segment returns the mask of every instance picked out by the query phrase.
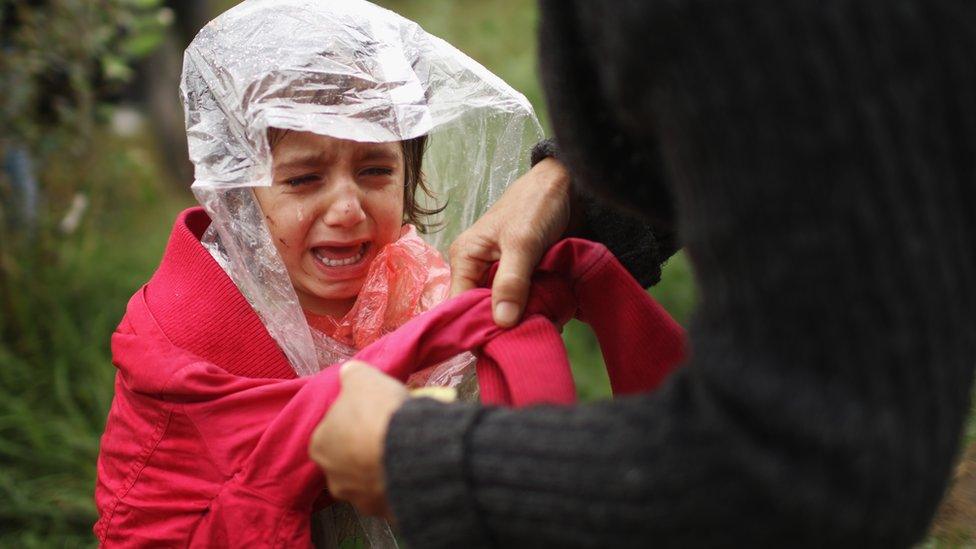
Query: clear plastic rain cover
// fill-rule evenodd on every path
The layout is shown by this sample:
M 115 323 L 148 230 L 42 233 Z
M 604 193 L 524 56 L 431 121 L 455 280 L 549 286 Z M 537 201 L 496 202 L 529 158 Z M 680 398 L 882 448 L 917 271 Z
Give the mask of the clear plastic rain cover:
M 213 221 L 203 242 L 243 293 L 300 376 L 311 375 L 356 353 L 356 341 L 340 341 L 311 328 L 251 188 L 272 185 L 272 153 L 268 137 L 269 128 L 310 132 L 335 138 L 365 142 L 396 142 L 427 135 L 422 171 L 433 198 L 419 192 L 415 199 L 426 208 L 445 208 L 429 222 L 442 228 L 424 238 L 442 253 L 456 236 L 476 220 L 516 177 L 527 169 L 530 147 L 541 138 L 541 128 L 527 99 L 472 59 L 407 19 L 363 0 L 247 0 L 226 12 L 203 28 L 186 50 L 181 84 L 190 156 L 195 168 L 194 193 Z M 472 357 L 463 355 L 424 373 L 424 383 L 457 385 L 473 367 Z M 447 280 L 439 265 L 431 266 L 426 275 L 425 304 L 413 313 L 446 296 Z M 384 525 L 360 523 L 372 546 L 393 544 Z

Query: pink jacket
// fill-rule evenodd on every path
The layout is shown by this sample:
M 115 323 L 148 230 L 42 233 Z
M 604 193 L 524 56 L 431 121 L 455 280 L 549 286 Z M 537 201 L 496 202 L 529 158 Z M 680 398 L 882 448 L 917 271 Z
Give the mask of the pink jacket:
M 199 207 L 180 214 L 158 271 L 132 298 L 111 343 L 117 371 L 115 396 L 101 443 L 95 499 L 101 516 L 93 529 L 103 545 L 226 546 L 310 546 L 310 512 L 328 502 L 323 472 L 307 458 L 309 436 L 338 393 L 337 368 L 328 368 L 314 376 L 297 379 L 284 356 L 240 292 L 198 241 L 210 221 Z M 491 320 L 489 290 L 472 290 L 416 318 L 361 351 L 357 357 L 402 380 L 419 369 L 471 349 L 478 354 L 479 383 L 484 403 L 520 406 L 539 403 L 569 404 L 575 400 L 575 390 L 558 327 L 574 316 L 593 325 L 603 350 L 615 394 L 653 390 L 684 357 L 684 334 L 678 325 L 647 295 L 602 245 L 569 239 L 555 246 L 545 257 L 534 278 L 532 294 L 524 322 L 511 330 L 499 330 Z

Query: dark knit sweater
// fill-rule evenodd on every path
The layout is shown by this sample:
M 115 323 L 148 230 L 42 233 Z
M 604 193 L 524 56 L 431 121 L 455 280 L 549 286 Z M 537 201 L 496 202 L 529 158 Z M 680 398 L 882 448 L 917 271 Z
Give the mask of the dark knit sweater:
M 655 226 L 639 214 L 624 210 L 594 193 L 574 180 L 572 187 L 572 200 L 574 207 L 580 209 L 579 219 L 572 222 L 573 227 L 563 236 L 574 237 L 604 243 L 620 262 L 644 288 L 654 285 L 660 281 L 663 265 L 678 249 L 677 237 L 670 223 L 665 226 Z M 531 152 L 531 166 L 549 157 L 558 158 L 558 147 L 554 139 L 543 139 L 534 146 Z
M 906 547 L 922 537 L 944 488 L 966 414 L 976 356 L 976 4 L 959 0 L 637 0 L 619 3 L 553 0 L 544 2 L 540 30 L 543 77 L 561 156 L 579 181 L 641 213 L 658 227 L 675 225 L 694 267 L 701 299 L 689 331 L 692 360 L 657 394 L 571 408 L 544 408 L 516 411 L 412 400 L 395 415 L 385 444 L 389 497 L 404 537 L 413 547 L 838 546 Z

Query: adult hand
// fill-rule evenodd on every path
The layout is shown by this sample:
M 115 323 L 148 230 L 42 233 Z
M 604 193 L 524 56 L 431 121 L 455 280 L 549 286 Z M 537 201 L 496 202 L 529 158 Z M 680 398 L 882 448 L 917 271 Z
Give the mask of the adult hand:
M 326 472 L 328 489 L 335 498 L 349 501 L 363 514 L 389 517 L 389 510 L 385 493 L 383 458 L 385 436 L 392 416 L 408 397 L 408 392 L 402 384 L 365 363 L 350 360 L 342 366 L 340 372 L 341 393 L 313 433 L 309 448 L 310 458 Z
M 511 184 L 504 194 L 477 222 L 459 236 L 450 248 L 450 261 L 452 273 L 451 293 L 454 295 L 478 286 L 493 263 L 499 261 L 499 267 L 492 284 L 492 307 L 494 320 L 499 326 L 508 327 L 518 323 L 528 298 L 531 274 L 547 249 L 563 235 L 570 222 L 570 176 L 565 167 L 554 158 L 547 158 L 536 164 L 531 170 Z

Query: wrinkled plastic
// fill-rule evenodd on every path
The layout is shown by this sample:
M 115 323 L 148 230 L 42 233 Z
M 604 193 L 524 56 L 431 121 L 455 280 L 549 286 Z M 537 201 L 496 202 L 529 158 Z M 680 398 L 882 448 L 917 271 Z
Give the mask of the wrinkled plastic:
M 351 357 L 355 352 L 398 328 L 412 318 L 430 309 L 447 298 L 450 287 L 450 270 L 440 253 L 419 237 L 416 228 L 405 224 L 398 240 L 384 247 L 373 260 L 356 301 L 348 313 L 341 320 L 306 313 L 320 354 L 320 361 L 327 363 L 341 362 Z M 406 385 L 410 388 L 431 385 L 457 387 L 460 399 L 477 400 L 477 385 L 474 373 L 475 355 L 464 353 L 449 360 L 423 369 L 409 378 Z
M 394 330 L 413 317 L 441 302 L 448 296 L 450 284 L 450 270 L 440 253 L 419 237 L 416 228 L 411 225 L 404 225 L 398 240 L 382 248 L 371 263 L 362 287 L 352 308 L 343 318 L 333 321 L 328 317 L 307 317 L 331 324 L 319 331 L 331 334 L 333 339 L 358 349 L 362 348 Z
M 484 212 L 527 166 L 530 147 L 541 138 L 541 129 L 527 99 L 465 54 L 391 11 L 357 0 L 246 0 L 203 28 L 186 50 L 181 85 L 190 157 L 196 167 L 193 191 L 214 222 L 202 240 L 254 308 L 299 375 L 310 375 L 355 353 L 355 339 L 346 344 L 310 329 L 250 187 L 272 184 L 272 158 L 267 137 L 269 127 L 313 132 L 338 138 L 375 142 L 397 141 L 429 135 L 422 171 L 435 198 L 416 197 L 422 207 L 446 206 L 442 213 L 427 221 L 443 228 L 426 239 L 441 251 Z M 450 367 L 434 379 L 460 380 Z

